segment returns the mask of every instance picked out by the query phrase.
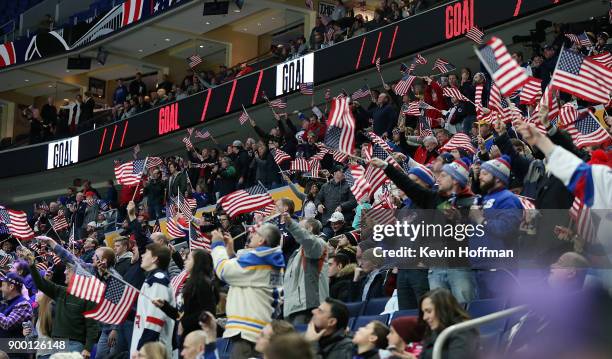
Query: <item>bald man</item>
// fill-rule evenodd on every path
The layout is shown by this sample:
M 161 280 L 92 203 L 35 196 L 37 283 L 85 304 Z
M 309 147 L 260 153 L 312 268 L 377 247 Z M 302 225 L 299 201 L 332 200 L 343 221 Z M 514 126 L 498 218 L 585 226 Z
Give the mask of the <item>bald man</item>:
M 185 338 L 183 344 L 183 348 L 181 352 L 181 356 L 185 359 L 194 359 L 204 357 L 203 355 L 205 351 L 205 345 L 207 337 L 205 331 L 201 330 L 197 330 L 189 333 Z

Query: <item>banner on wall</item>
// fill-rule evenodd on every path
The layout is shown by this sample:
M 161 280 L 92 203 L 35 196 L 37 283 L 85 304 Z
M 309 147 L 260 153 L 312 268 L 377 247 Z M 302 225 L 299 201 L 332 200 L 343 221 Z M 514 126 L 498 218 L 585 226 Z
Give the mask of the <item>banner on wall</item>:
M 299 89 L 299 84 L 310 82 L 314 82 L 314 52 L 303 56 L 283 63 L 276 66 L 276 96 L 281 96 Z
M 48 146 L 47 165 L 47 169 L 54 169 L 70 165 L 78 162 L 79 142 L 79 136 L 69 138 L 49 143 Z
M 322 1 L 319 1 L 318 12 L 319 16 L 331 16 L 335 8 L 335 4 L 333 3 L 326 2 Z

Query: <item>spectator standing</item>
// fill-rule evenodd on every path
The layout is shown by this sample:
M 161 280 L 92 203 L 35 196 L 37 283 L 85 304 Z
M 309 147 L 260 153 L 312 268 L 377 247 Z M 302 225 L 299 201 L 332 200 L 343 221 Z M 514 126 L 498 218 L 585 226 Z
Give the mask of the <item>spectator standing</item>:
M 132 98 L 136 98 L 139 96 L 146 96 L 148 92 L 147 93 L 147 88 L 146 84 L 142 80 L 142 75 L 140 72 L 136 72 L 135 78 L 131 83 L 130 81 L 129 89 L 129 93 L 131 97 Z
M 163 311 L 155 306 L 148 297 L 167 301 L 170 305 L 175 306 L 174 295 L 170 286 L 170 280 L 166 272 L 171 258 L 170 248 L 157 243 L 153 243 L 146 246 L 146 250 L 142 258 L 140 266 L 147 274 L 144 284 L 140 290 L 141 294 L 138 299 L 130 352 L 133 353 L 141 349 L 145 344 L 153 342 L 158 342 L 165 347 L 167 358 L 171 357 L 172 349 L 172 339 L 174 327 L 174 320 L 166 315 Z
M 113 244 L 113 249 L 115 253 L 116 259 L 114 268 L 122 277 L 126 274 L 130 267 L 133 257 L 133 253 L 129 249 L 129 238 L 121 236 L 114 239 Z
M 127 97 L 129 93 L 128 90 L 124 84 L 122 79 L 117 79 L 116 82 L 117 86 L 113 94 L 113 105 L 116 106 L 123 104 Z
M 172 160 L 168 162 L 168 168 L 170 175 L 168 179 L 167 190 L 167 199 L 176 199 L 179 193 L 183 196 L 187 195 L 188 190 L 187 177 L 186 173 L 180 170 L 179 165 L 174 161 Z
M 296 325 L 309 323 L 312 309 L 318 307 L 329 295 L 329 284 L 327 262 L 327 247 L 325 241 L 320 237 L 321 225 L 317 219 L 305 219 L 299 224 L 294 221 L 289 214 L 285 212 L 282 217 L 289 232 L 300 246 L 292 253 L 287 262 L 287 267 L 284 277 L 284 290 L 285 300 L 283 308 L 284 318 Z
M 336 255 L 330 256 L 328 273 L 329 277 L 330 291 L 329 289 L 330 297 L 345 302 L 349 302 L 352 300 L 351 295 L 351 288 L 353 285 L 354 272 L 356 267 L 354 249 L 341 249 L 334 254 Z
M 47 103 L 41 107 L 41 113 L 42 121 L 49 135 L 51 134 L 52 130 L 56 128 L 57 122 L 57 109 L 54 104 L 54 100 L 52 96 L 47 98 Z
M 34 282 L 39 290 L 55 301 L 52 330 L 50 334 L 51 338 L 68 338 L 68 343 L 67 350 L 71 352 L 78 352 L 85 356 L 89 357 L 92 350 L 93 346 L 98 338 L 99 332 L 98 324 L 94 320 L 85 318 L 82 313 L 94 309 L 96 304 L 68 294 L 66 286 L 61 286 L 41 277 L 34 263 L 34 256 L 31 252 L 27 258 Z M 65 273 L 66 275 L 66 284 L 70 283 L 76 268 L 72 265 L 67 265 Z
M 358 260 L 359 266 L 355 268 L 353 280 L 353 284 L 351 288 L 351 296 L 353 301 L 364 301 L 373 298 L 385 297 L 384 285 L 386 278 L 387 272 L 383 267 L 383 259 L 374 255 L 374 249 L 371 248 L 364 251 L 360 259 Z
M 224 235 L 218 230 L 212 232 L 212 254 L 216 275 L 230 286 L 227 298 L 226 311 L 228 319 L 223 336 L 225 338 L 231 338 L 232 348 L 230 359 L 241 359 L 256 355 L 254 348 L 257 337 L 265 325 L 271 321 L 282 282 L 282 271 L 285 266 L 280 245 L 281 235 L 279 230 L 273 224 L 265 223 L 252 233 L 248 245 L 249 249 L 239 252 L 237 256 L 230 259 L 230 254 L 233 254 L 232 241 L 230 235 Z
M 147 199 L 147 203 L 149 218 L 149 220 L 155 220 L 160 219 L 163 215 L 162 211 L 164 199 L 166 192 L 166 181 L 161 178 L 161 170 L 157 167 L 151 170 L 151 176 L 148 178 L 143 191 Z
M 343 167 L 338 165 L 334 170 L 333 179 L 322 186 L 315 200 L 318 212 L 323 216 L 321 221 L 325 227 L 330 227 L 329 220 L 334 212 L 342 212 L 345 219 L 349 217 L 352 218 L 352 211 L 357 205 L 357 203 L 344 176 Z
M 390 103 L 390 98 L 385 92 L 378 95 L 376 103 L 377 106 L 370 112 L 370 116 L 372 116 L 373 132 L 382 137 L 390 137 L 393 129 L 396 125 L 398 115 L 397 113 Z

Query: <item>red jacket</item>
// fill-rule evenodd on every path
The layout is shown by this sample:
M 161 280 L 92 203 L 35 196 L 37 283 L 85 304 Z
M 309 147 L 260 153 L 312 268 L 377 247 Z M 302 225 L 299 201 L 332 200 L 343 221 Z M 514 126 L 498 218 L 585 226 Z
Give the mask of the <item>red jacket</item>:
M 326 130 L 326 126 L 325 124 L 320 122 L 316 122 L 314 125 L 312 124 L 309 125 L 306 131 L 305 130 L 301 138 L 305 141 L 307 141 L 307 136 L 309 132 L 314 132 L 317 136 L 318 140 L 321 141 L 324 139 Z
M 132 197 L 136 188 L 136 185 L 132 186 L 129 186 L 123 185 L 119 193 L 119 206 L 124 207 L 122 206 L 127 206 L 127 205 L 132 199 Z M 134 198 L 135 203 L 137 203 L 141 201 L 143 197 L 140 190 L 144 187 L 142 183 L 138 186 L 138 192 Z
M 427 165 L 431 163 L 437 158 L 438 154 L 437 150 L 431 151 L 433 152 L 428 152 L 424 146 L 419 146 L 416 150 L 414 154 L 413 159 L 417 162 L 422 164 Z
M 447 102 L 445 100 L 443 94 L 443 90 L 439 84 L 434 79 L 430 85 L 426 85 L 424 91 L 424 101 L 428 104 L 436 108 L 440 111 L 433 110 L 430 109 L 425 111 L 426 116 L 432 119 L 431 127 L 434 128 L 441 127 L 441 122 L 438 120 L 443 117 L 441 111 L 444 110 L 448 110 Z M 435 102 L 433 98 L 433 93 L 437 94 Z

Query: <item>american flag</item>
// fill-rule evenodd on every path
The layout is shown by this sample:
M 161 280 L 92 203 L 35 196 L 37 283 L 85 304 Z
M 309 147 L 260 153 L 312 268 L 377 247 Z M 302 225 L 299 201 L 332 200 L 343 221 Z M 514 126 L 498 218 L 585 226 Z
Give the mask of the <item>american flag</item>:
M 234 217 L 240 214 L 251 212 L 253 211 L 274 203 L 273 199 L 267 191 L 262 185 L 259 184 L 245 189 L 235 191 L 220 198 L 218 202 L 221 206 L 228 214 L 230 217 Z
M 349 155 L 340 151 L 330 150 L 330 154 L 331 154 L 334 161 L 341 163 L 343 163 L 347 161 L 349 157 Z
M 592 145 L 597 145 L 608 140 L 610 136 L 607 131 L 603 128 L 595 117 L 587 110 L 579 113 L 579 118 L 572 124 L 565 128 L 572 138 L 575 145 L 579 148 Z
M 276 205 L 272 203 L 273 204 L 269 204 L 261 209 L 257 210 L 252 213 L 255 215 L 259 215 L 264 218 L 267 217 L 271 216 L 276 210 Z M 260 227 L 263 222 L 263 220 L 261 223 L 248 227 L 249 232 L 254 232 L 259 227 Z
M 409 103 L 406 109 L 403 113 L 404 115 L 409 116 L 420 116 L 421 114 L 419 103 L 419 101 L 414 101 Z
M 450 138 L 450 139 L 445 145 L 440 148 L 440 152 L 451 152 L 452 150 L 462 148 L 469 152 L 473 154 L 476 153 L 476 149 L 474 147 L 471 142 L 471 138 L 467 134 L 461 133 L 457 133 Z
M 116 165 L 114 169 L 115 175 L 119 184 L 129 186 L 138 184 L 140 181 L 144 170 L 145 164 L 145 160 L 134 160 L 122 164 Z
M 173 238 L 182 238 L 188 235 L 189 229 L 189 222 L 182 216 L 180 215 L 175 217 L 168 217 L 166 224 L 166 230 L 169 236 Z
M 376 58 L 375 63 L 376 68 L 379 73 L 381 72 L 381 61 L 380 57 L 378 58 Z
M 443 88 L 443 95 L 447 97 L 451 97 L 456 99 L 459 101 L 469 101 L 469 99 L 463 95 L 459 89 L 454 87 L 445 87 L 447 88 Z
M 370 90 L 368 86 L 366 84 L 365 86 L 355 91 L 351 96 L 352 99 L 355 100 L 370 96 L 371 96 Z
M 5 267 L 11 262 L 12 258 L 11 256 L 7 255 L 4 255 L 0 256 L 0 267 Z
M 47 271 L 48 269 L 48 268 L 47 264 L 43 262 L 40 262 L 36 264 L 36 266 L 37 270 L 42 271 Z M 0 262 L 0 266 L 2 266 L 1 264 Z
M 7 228 L 9 233 L 18 238 L 23 239 L 30 239 L 34 237 L 34 233 L 29 225 L 27 221 L 27 216 L 25 212 L 21 211 L 14 210 L 8 209 L 3 206 L 0 206 L 0 223 L 5 224 Z
M 279 165 L 283 162 L 289 160 L 291 160 L 291 156 L 289 155 L 285 152 L 280 149 L 276 148 L 274 149 L 272 149 L 271 152 L 274 158 L 275 162 Z
M 55 231 L 58 232 L 62 231 L 69 228 L 69 224 L 68 224 L 64 215 L 63 212 L 59 212 L 52 220 L 52 226 Z
M 188 277 L 188 274 L 186 270 L 183 270 L 176 276 L 171 279 L 170 284 L 171 287 L 175 297 L 178 295 Z
M 177 196 L 177 202 L 179 210 L 189 221 L 193 218 L 193 215 L 192 210 L 189 204 L 186 200 L 186 198 L 179 193 Z
M 192 68 L 196 67 L 198 65 L 203 61 L 201 57 L 197 54 L 194 54 L 188 58 L 189 67 Z
M 576 196 L 569 211 L 570 217 L 575 226 L 575 231 L 581 238 L 587 242 L 591 242 L 594 238 L 593 224 L 590 209 Z
M 163 165 L 163 160 L 159 157 L 147 157 L 146 168 L 149 169 L 159 166 Z
M 299 87 L 301 94 L 306 95 L 313 95 L 314 93 L 314 83 L 312 82 L 309 82 L 305 83 L 301 83 L 300 82 Z
M 365 177 L 365 169 L 360 165 L 354 164 L 356 165 L 351 165 L 346 169 L 344 174 L 347 184 L 349 184 L 352 192 L 358 203 L 362 198 L 368 198 L 371 190 L 370 184 Z
M 555 88 L 567 92 L 590 102 L 608 104 L 610 97 L 609 95 L 612 90 L 612 68 L 608 68 L 593 60 L 585 57 L 578 53 L 562 49 L 559 58 L 557 66 L 551 80 L 550 85 Z
M 125 320 L 131 309 L 134 302 L 138 296 L 138 292 L 135 288 L 124 283 L 113 275 L 109 279 L 106 285 L 104 296 L 101 300 L 97 307 L 90 311 L 84 312 L 84 317 L 92 319 L 107 324 L 111 324 L 115 325 L 120 324 Z
M 206 140 L 207 139 L 211 137 L 211 133 L 206 129 L 202 129 L 202 131 L 196 130 L 195 133 L 195 137 L 198 138 Z
M 504 96 L 508 96 L 517 90 L 521 88 L 528 78 L 523 69 L 511 56 L 506 47 L 500 39 L 496 37 L 492 37 L 486 44 L 479 49 L 475 50 L 477 56 L 488 71 Z
M 527 197 L 519 195 L 517 195 L 518 198 L 524 210 L 535 210 L 536 208 L 534 201 L 534 199 Z
M 202 233 L 199 228 L 197 228 L 191 223 L 189 231 L 189 246 L 190 250 L 199 249 L 204 249 L 211 250 L 211 238 Z
M 329 149 L 323 146 L 319 146 L 319 151 L 314 155 L 310 158 L 312 159 L 321 161 L 328 152 L 329 154 Z
M 161 232 L 161 228 L 160 224 L 159 219 L 156 219 L 156 220 L 152 228 L 152 233 Z
M 478 27 L 473 27 L 468 30 L 468 31 L 465 35 L 465 36 L 479 45 L 483 43 L 483 40 L 484 32 L 477 28 Z
M 419 135 L 420 139 L 428 136 L 433 136 L 433 131 L 432 131 L 429 118 L 425 116 L 419 116 L 418 127 Z
M 603 52 L 603 53 L 589 57 L 590 59 L 603 65 L 607 67 L 612 67 L 612 54 L 609 53 L 611 52 Z
M 75 264 L 75 271 L 71 279 L 67 289 L 69 294 L 73 295 L 79 298 L 98 303 L 101 301 L 105 291 L 105 284 L 85 269 L 79 264 Z
M 287 102 L 285 98 L 279 98 L 275 100 L 269 102 L 269 105 L 271 109 L 285 109 L 287 106 Z
M 397 83 L 394 87 L 394 92 L 399 95 L 401 96 L 405 95 L 409 91 L 412 84 L 416 78 L 415 76 L 410 75 L 406 75 L 399 81 Z
M 528 79 L 525 83 L 521 91 L 520 96 L 520 104 L 532 104 L 538 100 L 542 95 L 542 90 L 541 86 L 542 80 L 534 77 L 528 77 Z
M 194 198 L 185 198 L 185 200 L 190 209 L 193 211 L 197 209 L 197 200 Z
M 327 130 L 324 143 L 329 147 L 338 149 L 341 152 L 351 154 L 354 148 L 355 142 L 355 120 L 349 106 L 349 98 L 345 97 L 333 99 L 327 125 Z
M 549 84 L 544 91 L 543 95 L 534 111 L 536 114 L 540 107 L 544 105 L 548 107 L 549 111 L 548 118 L 551 121 L 558 117 L 560 109 L 558 101 L 556 97 L 556 92 Z
M 405 63 L 401 63 L 400 66 L 400 72 L 403 74 L 408 74 L 412 72 L 416 66 L 413 62 L 410 67 L 410 69 Z
M 369 137 L 371 138 L 372 142 L 371 146 L 366 147 L 364 157 L 369 160 L 373 158 L 378 158 L 386 161 L 395 166 L 397 165 L 396 161 L 390 156 L 390 147 L 380 137 L 373 133 L 369 133 Z M 384 170 L 368 165 L 365 170 L 365 179 L 368 183 L 370 188 L 369 192 L 370 197 L 382 186 L 389 181 L 388 177 L 385 175 Z
M 577 34 L 579 35 L 573 34 L 565 34 L 565 38 L 566 37 L 573 43 L 579 46 L 591 47 L 593 45 L 587 34 L 584 32 L 581 34 Z
M 311 170 L 309 162 L 304 158 L 303 157 L 299 157 L 297 158 L 291 162 L 291 165 L 290 170 L 292 171 L 307 172 Z
M 562 106 L 560 111 L 559 120 L 557 123 L 558 126 L 563 128 L 568 126 L 573 123 L 578 119 L 578 109 L 571 103 L 567 103 Z
M 310 175 L 313 177 L 318 177 L 318 176 L 320 169 L 320 161 L 312 158 L 309 161 L 309 165 L 311 169 L 311 171 Z
M 239 118 L 239 121 L 241 125 L 245 125 L 243 124 L 250 120 L 250 118 L 246 110 L 243 110 Z
M 395 208 L 388 208 L 387 204 L 382 202 L 378 202 L 380 203 L 375 204 L 372 208 L 368 209 L 365 215 L 375 223 L 378 224 L 388 224 L 396 222 L 395 213 Z
M 424 65 L 427 64 L 427 60 L 428 59 L 424 58 L 420 53 L 416 55 L 413 61 L 413 63 L 420 65 Z
M 446 60 L 441 58 L 436 59 L 436 60 L 432 69 L 433 70 L 437 69 L 441 74 L 444 74 L 455 70 L 457 68 L 456 67 Z
M 193 145 L 189 137 L 184 137 L 182 140 L 183 143 L 189 148 L 193 147 Z

